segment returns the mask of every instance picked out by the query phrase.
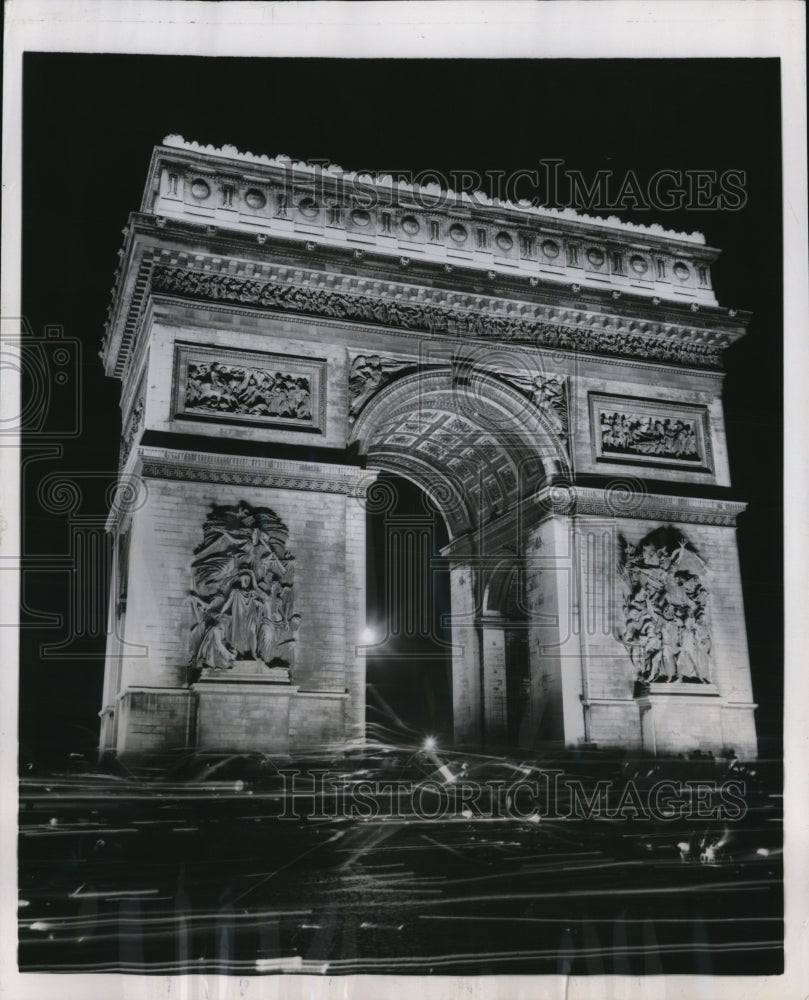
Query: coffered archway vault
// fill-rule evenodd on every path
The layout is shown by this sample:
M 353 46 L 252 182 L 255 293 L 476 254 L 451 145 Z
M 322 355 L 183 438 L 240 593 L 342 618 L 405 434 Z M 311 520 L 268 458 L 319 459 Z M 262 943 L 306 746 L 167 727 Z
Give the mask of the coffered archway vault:
M 121 480 L 140 484 L 131 503 L 116 503 L 108 522 L 115 550 L 100 752 L 135 757 L 183 752 L 256 751 L 286 755 L 342 747 L 365 738 L 365 524 L 370 489 L 379 471 L 405 476 L 421 487 L 446 520 L 452 601 L 453 727 L 457 743 L 615 746 L 662 753 L 701 749 L 755 756 L 757 741 L 734 528 L 743 506 L 726 495 L 730 484 L 721 400 L 723 352 L 746 328 L 749 317 L 717 305 L 709 274 L 718 254 L 699 236 L 578 215 L 392 185 L 386 177 L 358 179 L 341 171 L 207 147 L 169 136 L 153 153 L 143 201 L 127 222 L 101 356 L 107 373 L 122 380 Z

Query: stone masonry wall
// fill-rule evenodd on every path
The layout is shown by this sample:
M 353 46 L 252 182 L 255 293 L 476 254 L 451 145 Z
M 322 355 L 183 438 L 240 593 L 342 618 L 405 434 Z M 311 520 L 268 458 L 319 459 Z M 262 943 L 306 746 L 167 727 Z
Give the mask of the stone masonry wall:
M 346 691 L 345 649 L 350 635 L 364 616 L 364 590 L 353 575 L 350 587 L 346 587 L 346 545 L 357 545 L 356 517 L 352 517 L 351 539 L 346 541 L 347 506 L 359 501 L 343 494 L 148 479 L 147 504 L 133 516 L 126 640 L 148 645 L 147 657 L 125 658 L 122 685 L 178 686 L 184 683 L 192 618 L 188 595 L 191 584 L 190 569 L 194 548 L 202 541 L 202 526 L 212 504 L 236 504 L 241 498 L 255 506 L 271 507 L 289 528 L 288 545 L 295 557 L 295 611 L 302 616 L 296 644 L 293 682 L 305 690 Z

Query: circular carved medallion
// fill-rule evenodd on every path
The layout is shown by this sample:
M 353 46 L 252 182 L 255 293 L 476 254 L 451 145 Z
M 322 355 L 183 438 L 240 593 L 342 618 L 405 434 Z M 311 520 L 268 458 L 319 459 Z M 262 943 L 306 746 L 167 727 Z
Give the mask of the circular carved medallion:
M 401 223 L 401 227 L 404 232 L 410 235 L 413 235 L 419 232 L 420 226 L 418 221 L 414 215 L 407 215 L 402 218 Z
M 513 239 L 510 234 L 504 231 L 502 231 L 497 234 L 495 241 L 499 248 L 504 251 L 509 251 L 513 246 Z
M 542 251 L 545 256 L 551 259 L 555 259 L 560 253 L 560 247 L 554 240 L 545 240 L 542 244 Z
M 463 225 L 456 223 L 449 227 L 449 235 L 454 242 L 461 244 L 466 241 L 468 234 L 466 229 Z
M 256 209 L 256 210 L 264 208 L 266 204 L 266 197 L 259 189 L 249 189 L 245 195 L 245 201 L 249 208 Z
M 191 187 L 191 194 L 196 198 L 200 200 L 206 199 L 210 194 L 210 187 L 205 181 L 200 178 L 193 180 Z
M 673 268 L 674 273 L 680 281 L 686 281 L 690 276 L 690 270 L 686 264 L 680 261 L 678 261 Z
M 371 220 L 370 214 L 365 209 L 354 209 L 351 213 L 351 220 L 353 224 L 359 227 L 364 227 L 368 226 Z
M 305 216 L 311 218 L 317 216 L 319 210 L 319 206 L 315 200 L 309 197 L 308 197 L 301 200 L 298 206 L 299 211 Z
M 648 269 L 648 265 L 645 259 L 639 255 L 633 255 L 630 259 L 630 265 L 632 269 L 636 274 L 641 275 L 645 274 Z
M 593 267 L 597 268 L 602 267 L 605 261 L 605 255 L 603 251 L 597 248 L 589 248 L 586 255 L 589 262 Z

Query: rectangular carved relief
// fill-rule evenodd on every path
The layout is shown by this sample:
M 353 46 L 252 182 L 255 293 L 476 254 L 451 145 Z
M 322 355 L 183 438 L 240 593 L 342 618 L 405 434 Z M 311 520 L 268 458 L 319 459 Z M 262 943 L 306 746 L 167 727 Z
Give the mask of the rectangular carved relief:
M 596 460 L 657 466 L 676 467 L 708 472 L 713 471 L 706 407 L 644 399 L 590 393 L 591 434 Z
M 176 418 L 231 423 L 255 424 L 320 432 L 325 429 L 325 361 L 274 354 L 177 344 L 175 350 L 173 413 Z

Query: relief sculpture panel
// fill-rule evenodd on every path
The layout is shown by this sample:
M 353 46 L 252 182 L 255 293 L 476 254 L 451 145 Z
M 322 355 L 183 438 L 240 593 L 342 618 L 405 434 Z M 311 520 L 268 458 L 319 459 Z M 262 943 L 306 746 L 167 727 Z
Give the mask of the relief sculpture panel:
M 309 379 L 277 371 L 273 373 L 266 369 L 209 362 L 189 362 L 186 388 L 185 411 L 201 410 L 259 416 L 266 415 L 282 418 L 311 419 L 311 395 Z
M 203 527 L 203 541 L 196 547 L 191 567 L 193 586 L 189 596 L 193 617 L 190 639 L 190 668 L 193 681 L 203 674 L 231 670 L 239 660 L 273 669 L 289 669 L 293 664 L 293 649 L 300 618 L 294 611 L 294 558 L 287 548 L 288 529 L 270 508 L 254 508 L 242 501 L 234 506 L 213 505 Z
M 652 400 L 619 399 L 615 397 L 590 395 L 591 428 L 596 460 L 689 468 L 699 471 L 712 471 L 712 466 L 706 408 L 681 404 L 669 404 Z
M 619 573 L 624 585 L 623 621 L 619 637 L 627 649 L 637 672 L 637 680 L 641 685 L 669 683 L 711 684 L 711 636 L 708 618 L 708 591 L 704 583 L 708 567 L 680 531 L 670 527 L 663 527 L 650 532 L 636 546 L 623 539 Z
M 323 428 L 324 390 L 322 376 L 323 362 L 244 352 L 223 352 L 212 349 L 177 345 L 174 413 L 182 419 L 209 419 L 288 426 L 318 431 Z

